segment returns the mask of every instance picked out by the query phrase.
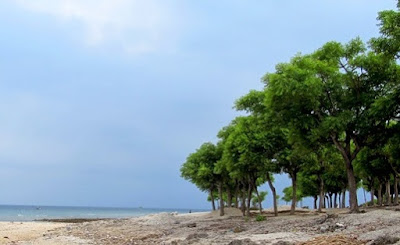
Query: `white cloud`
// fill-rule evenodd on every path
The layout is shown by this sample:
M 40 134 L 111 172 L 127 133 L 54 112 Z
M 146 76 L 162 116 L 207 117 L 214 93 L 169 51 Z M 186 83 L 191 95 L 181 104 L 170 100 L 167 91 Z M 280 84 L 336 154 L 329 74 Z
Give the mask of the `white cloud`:
M 33 12 L 50 15 L 66 22 L 78 21 L 82 24 L 85 31 L 84 40 L 87 45 L 96 46 L 107 44 L 119 45 L 125 51 L 136 53 L 145 53 L 158 51 L 172 44 L 175 38 L 178 23 L 175 19 L 178 15 L 174 14 L 171 8 L 165 4 L 165 1 L 157 0 L 56 0 L 17 0 L 16 2 L 21 6 L 26 9 Z

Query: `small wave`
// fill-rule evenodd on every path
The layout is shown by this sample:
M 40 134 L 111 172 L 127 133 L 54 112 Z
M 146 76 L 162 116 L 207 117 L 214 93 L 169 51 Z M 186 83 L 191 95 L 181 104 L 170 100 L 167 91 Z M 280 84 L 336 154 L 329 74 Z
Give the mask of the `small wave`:
M 25 215 L 21 214 L 16 215 L 19 217 L 23 217 Z

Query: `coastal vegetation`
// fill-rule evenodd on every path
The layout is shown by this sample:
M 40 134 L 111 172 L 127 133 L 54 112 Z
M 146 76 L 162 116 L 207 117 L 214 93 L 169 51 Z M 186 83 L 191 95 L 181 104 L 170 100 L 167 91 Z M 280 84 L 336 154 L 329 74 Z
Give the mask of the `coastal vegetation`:
M 288 173 L 292 185 L 284 190 L 284 200 L 291 200 L 291 214 L 295 213 L 296 203 L 303 197 L 314 197 L 314 209 L 345 207 L 345 192 L 349 192 L 350 212 L 358 212 L 357 188 L 361 186 L 371 193 L 370 205 L 399 204 L 400 140 L 400 11 L 381 11 L 378 16 L 380 35 L 365 42 L 359 38 L 355 38 L 347 43 L 329 42 L 310 54 L 297 54 L 288 62 L 276 65 L 275 71 L 265 75 L 262 80 L 265 86 L 262 90 L 253 90 L 236 101 L 235 108 L 239 111 L 245 112 L 243 116 L 238 116 L 218 132 L 219 141 L 215 143 L 208 142 L 189 155 L 181 168 L 181 176 L 196 185 L 200 190 L 208 192 L 213 210 L 216 209 L 215 200 L 219 201 L 220 215 L 224 215 L 224 206 L 241 208 L 243 215 L 250 215 L 251 203 L 262 211 L 262 202 L 264 193 L 260 193 L 259 186 L 265 183 L 269 185 L 274 203 L 274 212 L 277 216 L 277 195 L 273 181 L 273 173 Z

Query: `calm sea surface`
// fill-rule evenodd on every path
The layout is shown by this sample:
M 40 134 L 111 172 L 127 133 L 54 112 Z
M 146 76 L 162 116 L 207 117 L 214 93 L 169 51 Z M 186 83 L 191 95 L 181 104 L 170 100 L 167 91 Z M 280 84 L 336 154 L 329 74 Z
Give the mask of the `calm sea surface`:
M 11 205 L 0 205 L 0 221 L 30 221 L 43 219 L 66 218 L 124 218 L 141 216 L 154 213 L 169 212 L 188 213 L 190 209 L 163 209 L 141 208 L 111 208 L 89 207 L 72 207 L 50 206 L 33 206 Z M 191 210 L 192 212 L 201 211 L 206 211 L 204 210 Z

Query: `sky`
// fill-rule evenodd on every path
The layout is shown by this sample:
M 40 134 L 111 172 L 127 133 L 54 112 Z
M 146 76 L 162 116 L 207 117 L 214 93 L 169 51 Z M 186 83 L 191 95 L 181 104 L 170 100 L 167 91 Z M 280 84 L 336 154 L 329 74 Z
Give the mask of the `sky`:
M 4 204 L 179 208 L 205 209 L 210 207 L 205 195 L 192 184 L 182 179 L 179 170 L 188 155 L 206 141 L 216 142 L 218 131 L 240 113 L 232 108 L 235 100 L 252 89 L 262 89 L 260 79 L 266 72 L 273 72 L 276 64 L 289 61 L 296 53 L 309 53 L 331 40 L 346 42 L 358 36 L 365 40 L 378 35 L 377 14 L 380 10 L 395 9 L 396 0 L 302 0 L 261 1 L 227 0 L 216 1 L 150 0 L 2 0 L 0 6 L 0 202 Z M 278 191 L 291 184 L 286 176 L 276 176 Z

